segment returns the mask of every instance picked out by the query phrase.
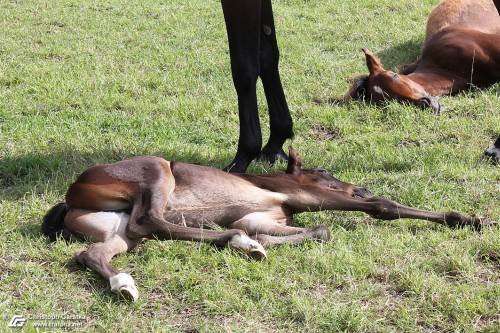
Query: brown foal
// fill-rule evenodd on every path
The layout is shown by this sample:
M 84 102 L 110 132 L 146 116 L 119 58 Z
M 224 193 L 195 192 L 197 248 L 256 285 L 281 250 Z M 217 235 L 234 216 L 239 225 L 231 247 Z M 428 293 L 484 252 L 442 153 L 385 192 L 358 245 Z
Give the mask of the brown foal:
M 401 218 L 423 219 L 449 226 L 471 226 L 476 229 L 493 222 L 474 217 L 466 217 L 454 212 L 438 213 L 411 208 L 386 199 L 373 197 L 367 189 L 340 181 L 323 169 L 302 169 L 300 159 L 291 147 L 286 173 L 270 174 L 230 174 L 211 167 L 169 161 L 156 157 L 135 157 L 112 164 L 94 166 L 83 172 L 67 191 L 66 201 L 55 206 L 46 214 L 42 227 L 44 233 L 52 238 L 61 233 L 65 237 L 73 236 L 90 238 L 96 242 L 87 249 L 76 254 L 76 260 L 108 279 L 112 291 L 132 300 L 137 300 L 138 292 L 133 279 L 129 274 L 120 272 L 109 264 L 112 257 L 135 247 L 141 240 L 155 238 L 165 240 L 169 239 L 203 241 L 223 246 L 228 245 L 258 259 L 266 257 L 265 248 L 284 243 L 300 243 L 306 239 L 329 240 L 330 236 L 328 228 L 323 225 L 313 228 L 293 227 L 293 215 L 301 212 L 327 210 L 361 211 L 379 219 L 391 220 Z M 227 228 L 223 231 L 208 230 L 203 227 L 217 225 Z
M 429 107 L 438 112 L 442 109 L 434 96 L 452 95 L 464 90 L 471 86 L 486 87 L 500 81 L 500 17 L 496 7 L 500 7 L 499 0 L 496 4 L 491 0 L 443 0 L 431 13 L 427 22 L 426 38 L 419 59 L 415 62 L 406 66 L 398 73 L 384 69 L 380 61 L 373 53 L 364 49 L 369 75 L 360 76 L 355 79 L 349 91 L 341 101 L 356 99 L 365 99 L 375 102 L 394 100 L 415 104 L 424 107 Z

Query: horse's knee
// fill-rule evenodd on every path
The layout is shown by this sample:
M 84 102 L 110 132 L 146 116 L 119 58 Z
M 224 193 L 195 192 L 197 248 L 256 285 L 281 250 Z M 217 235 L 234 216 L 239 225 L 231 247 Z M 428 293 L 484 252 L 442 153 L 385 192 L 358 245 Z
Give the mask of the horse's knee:
M 263 37 L 260 58 L 260 73 L 263 78 L 267 76 L 278 75 L 279 60 L 280 56 L 278 47 L 273 43 L 275 42 L 271 40 L 267 37 Z
M 233 78 L 235 89 L 238 95 L 238 97 L 242 102 L 246 98 L 252 97 L 256 93 L 257 73 L 257 69 L 248 68 L 244 66 L 238 66 L 233 72 Z
M 87 250 L 77 252 L 75 255 L 75 259 L 81 264 L 85 266 L 90 267 L 98 265 L 104 260 L 104 261 L 108 261 L 112 258 L 106 258 L 105 253 L 102 252 L 96 244 L 92 244 Z
M 372 204 L 371 208 L 368 213 L 371 216 L 378 219 L 391 220 L 400 218 L 397 209 L 397 204 L 386 199 L 378 198 L 371 200 Z

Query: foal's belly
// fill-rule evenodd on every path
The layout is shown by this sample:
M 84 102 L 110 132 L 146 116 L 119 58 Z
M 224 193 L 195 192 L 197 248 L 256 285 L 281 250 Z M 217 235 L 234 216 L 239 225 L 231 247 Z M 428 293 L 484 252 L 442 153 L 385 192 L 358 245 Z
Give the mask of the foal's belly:
M 233 222 L 240 219 L 249 214 L 254 212 L 272 210 L 280 207 L 280 202 L 277 194 L 267 191 L 261 189 L 235 193 L 230 190 L 223 192 L 215 191 L 208 194 L 201 191 L 192 190 L 186 191 L 180 189 L 174 191 L 168 201 L 164 216 L 166 220 L 172 223 L 181 224 L 192 227 L 197 227 L 205 225 L 214 224 L 222 226 L 227 226 Z

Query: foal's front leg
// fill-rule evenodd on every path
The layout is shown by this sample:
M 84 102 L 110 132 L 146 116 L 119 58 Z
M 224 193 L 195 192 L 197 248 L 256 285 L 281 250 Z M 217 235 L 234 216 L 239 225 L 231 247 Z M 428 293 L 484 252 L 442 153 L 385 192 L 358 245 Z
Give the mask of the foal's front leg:
M 334 197 L 325 192 L 325 198 L 329 198 L 325 202 L 325 207 L 330 210 L 357 211 L 364 212 L 373 217 L 378 219 L 389 220 L 393 220 L 403 218 L 410 218 L 426 220 L 445 225 L 449 227 L 459 227 L 470 226 L 476 230 L 480 230 L 483 226 L 496 224 L 496 222 L 486 219 L 482 219 L 474 216 L 467 217 L 453 211 L 447 212 L 435 212 L 409 207 L 387 199 L 375 197 L 367 198 L 354 198 L 335 194 Z

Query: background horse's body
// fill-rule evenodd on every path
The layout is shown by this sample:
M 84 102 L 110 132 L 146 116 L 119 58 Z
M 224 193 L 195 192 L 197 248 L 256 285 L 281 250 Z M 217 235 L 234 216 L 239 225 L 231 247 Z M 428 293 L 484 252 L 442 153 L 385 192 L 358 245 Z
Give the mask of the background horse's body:
M 445 0 L 440 3 L 431 13 L 427 21 L 426 30 L 426 41 L 443 29 L 452 27 L 480 31 L 485 33 L 500 34 L 500 26 L 498 22 L 498 15 L 496 11 L 495 4 L 490 0 Z
M 487 87 L 500 81 L 500 1 L 482 0 L 444 0 L 431 13 L 427 22 L 426 38 L 422 48 L 421 55 L 417 61 L 411 64 L 403 66 L 403 70 L 399 73 L 384 69 L 379 59 L 369 51 L 364 49 L 369 75 L 361 76 L 356 79 L 343 100 L 358 99 L 366 99 L 376 102 L 391 100 L 396 100 L 434 109 L 438 114 L 441 110 L 441 106 L 435 97 L 443 95 L 453 95 L 471 87 Z M 497 144 L 484 153 L 500 161 L 500 149 Z
M 329 240 L 328 227 L 304 228 L 292 226 L 293 214 L 308 211 L 331 210 L 361 211 L 380 219 L 414 218 L 428 220 L 451 226 L 462 225 L 481 226 L 483 222 L 475 217 L 466 217 L 454 212 L 439 213 L 410 208 L 382 198 L 373 198 L 368 190 L 340 181 L 322 169 L 303 169 L 296 153 L 290 148 L 290 156 L 286 173 L 253 175 L 245 174 L 230 174 L 217 169 L 197 165 L 168 161 L 155 157 L 137 157 L 111 164 L 92 167 L 83 172 L 69 188 L 66 197 L 66 202 L 56 205 L 45 215 L 42 231 L 52 238 L 61 231 L 67 237 L 73 235 L 90 238 L 97 242 L 76 255 L 77 260 L 109 280 L 112 290 L 134 300 L 139 296 L 133 280 L 127 273 L 121 273 L 109 264 L 112 257 L 135 247 L 137 243 L 146 238 L 204 241 L 222 246 L 227 245 L 240 250 L 254 257 L 261 258 L 266 256 L 264 248 L 284 243 L 298 243 L 308 239 Z M 223 231 L 207 230 L 202 228 L 215 225 L 226 227 Z
M 448 0 L 443 2 L 433 10 L 427 22 L 426 40 L 423 46 L 421 57 L 415 64 L 413 68 L 405 72 L 409 78 L 418 83 L 430 94 L 434 96 L 454 94 L 467 88 L 470 84 L 480 87 L 485 87 L 500 81 L 500 19 L 494 3 L 490 0 Z
M 432 12 L 427 23 L 427 33 L 420 57 L 416 62 L 405 66 L 401 73 L 395 73 L 384 69 L 379 59 L 368 50 L 364 50 L 370 75 L 359 77 L 351 88 L 346 99 L 367 98 L 375 102 L 393 99 L 435 109 L 439 112 L 440 107 L 434 96 L 455 94 L 471 86 L 485 87 L 500 81 L 500 17 L 494 3 L 490 0 L 444 0 Z

